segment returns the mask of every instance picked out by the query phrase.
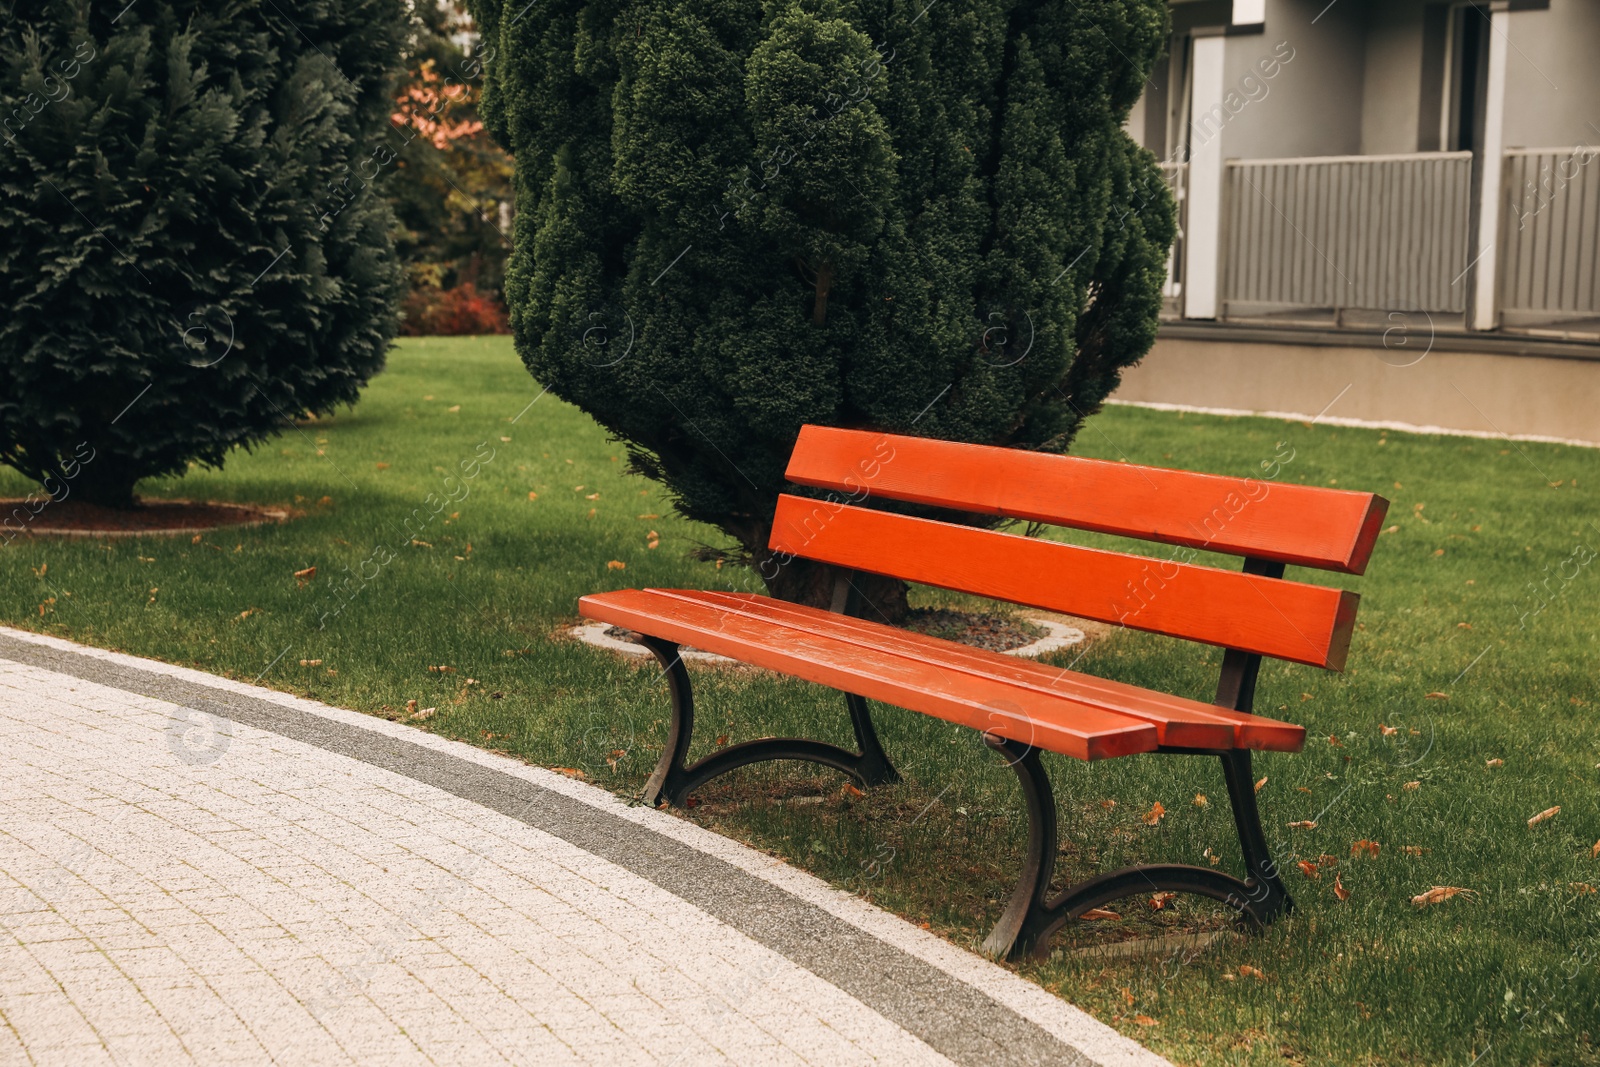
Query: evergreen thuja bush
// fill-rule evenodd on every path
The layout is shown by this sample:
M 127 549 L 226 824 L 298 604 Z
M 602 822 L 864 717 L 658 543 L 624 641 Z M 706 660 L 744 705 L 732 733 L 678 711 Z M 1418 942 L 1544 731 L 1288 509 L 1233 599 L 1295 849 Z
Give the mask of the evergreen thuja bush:
M 813 602 L 825 600 L 828 575 L 801 560 L 778 567 L 765 549 L 771 514 L 798 428 L 809 421 L 1059 452 L 1153 342 L 1172 223 L 1171 202 L 1154 160 L 1121 127 L 1164 43 L 1167 14 L 1163 0 L 670 0 L 474 0 L 476 16 L 497 57 L 488 66 L 483 112 L 492 132 L 515 154 L 519 211 L 507 287 L 518 348 L 537 379 L 586 410 L 627 445 L 634 468 L 666 485 L 686 515 L 718 526 L 739 542 L 776 595 Z M 903 587 L 881 583 L 873 595 L 887 615 L 903 607 Z
M 392 73 L 401 62 L 410 24 L 403 0 L 326 0 L 277 4 L 240 0 L 139 0 L 126 6 L 77 0 L 0 0 L 0 395 L 0 461 L 90 502 L 128 507 L 140 477 L 180 473 L 192 462 L 219 466 L 231 448 L 258 443 L 304 414 L 351 402 L 384 361 L 402 284 L 393 256 L 391 211 L 369 189 L 395 157 L 383 142 L 404 136 L 390 127 Z

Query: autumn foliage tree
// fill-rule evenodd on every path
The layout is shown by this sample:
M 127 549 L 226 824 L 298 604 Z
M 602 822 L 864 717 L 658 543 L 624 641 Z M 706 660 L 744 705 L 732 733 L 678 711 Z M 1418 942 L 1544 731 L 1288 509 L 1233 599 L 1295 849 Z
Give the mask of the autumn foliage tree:
M 770 518 L 796 432 L 806 422 L 869 428 L 1059 452 L 1153 342 L 1173 212 L 1155 161 L 1121 127 L 1165 41 L 1164 0 L 988 0 L 932 5 L 923 0 L 542 0 L 538 5 L 473 0 L 477 21 L 494 49 L 482 110 L 490 129 L 516 157 L 519 215 L 507 286 L 518 347 L 534 376 L 626 441 L 634 468 L 666 485 L 684 514 L 722 528 L 758 563 L 766 561 Z M 827 573 L 799 561 L 762 572 L 774 594 L 816 603 L 826 597 Z M 903 607 L 903 587 L 882 583 L 870 593 L 887 615 Z
M 396 246 L 409 275 L 410 291 L 404 303 L 402 331 L 409 334 L 506 333 L 506 318 L 502 300 L 505 261 L 509 250 L 507 209 L 511 201 L 511 159 L 487 134 L 476 109 L 486 67 L 495 53 L 491 44 L 471 39 L 471 23 L 460 4 L 431 2 L 416 7 L 417 32 L 396 97 L 392 123 L 416 134 L 401 151 L 383 188 L 400 224 Z

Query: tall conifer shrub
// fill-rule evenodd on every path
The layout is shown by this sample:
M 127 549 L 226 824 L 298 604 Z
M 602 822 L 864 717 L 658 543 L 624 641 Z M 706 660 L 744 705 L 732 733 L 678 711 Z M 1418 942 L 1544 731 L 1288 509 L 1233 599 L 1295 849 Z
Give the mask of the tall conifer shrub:
M 827 575 L 799 560 L 779 567 L 765 549 L 771 513 L 798 427 L 810 421 L 1060 452 L 1153 341 L 1172 222 L 1171 202 L 1154 160 L 1121 127 L 1163 45 L 1168 20 L 1164 0 L 536 0 L 474 0 L 475 14 L 498 58 L 489 65 L 483 111 L 494 134 L 515 154 L 519 208 L 508 289 L 518 347 L 534 376 L 625 441 L 635 468 L 665 484 L 685 514 L 718 526 L 739 541 L 776 594 L 817 603 L 826 596 Z M 903 592 L 881 584 L 873 595 L 886 615 L 903 607 Z
M 301 416 L 353 401 L 366 380 L 380 369 L 393 332 L 401 279 L 392 252 L 392 214 L 370 187 L 393 161 L 392 72 L 400 66 L 411 23 L 404 0 L 137 0 L 130 4 L 67 0 L 0 0 L 0 461 L 90 502 L 128 507 L 140 477 L 181 473 L 192 460 L 217 466 L 232 447 L 257 443 Z

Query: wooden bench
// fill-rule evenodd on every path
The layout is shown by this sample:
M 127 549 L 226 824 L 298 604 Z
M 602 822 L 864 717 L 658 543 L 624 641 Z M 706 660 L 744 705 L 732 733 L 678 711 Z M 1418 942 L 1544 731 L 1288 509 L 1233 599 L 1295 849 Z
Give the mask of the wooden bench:
M 669 677 L 673 716 L 665 751 L 645 790 L 646 802 L 684 804 L 691 789 L 740 766 L 771 759 L 807 760 L 837 768 L 866 787 L 898 779 L 872 727 L 868 699 L 970 725 L 1014 767 L 1024 791 L 1030 822 L 1023 876 L 984 947 L 991 954 L 1016 956 L 1037 949 L 1066 921 L 1118 898 L 1154 891 L 1185 891 L 1224 901 L 1243 925 L 1261 926 L 1292 907 L 1259 825 L 1250 752 L 1300 750 L 1304 727 L 1251 714 L 1258 668 L 1263 655 L 1338 671 L 1343 666 L 1359 599 L 1354 593 L 1282 579 L 1286 563 L 1359 575 L 1366 569 L 1388 502 L 1368 494 L 810 425 L 801 430 L 786 475 L 793 483 L 828 492 L 823 497 L 779 496 L 770 543 L 780 563 L 799 556 L 833 565 L 840 575 L 832 612 L 748 594 L 681 590 L 623 590 L 581 598 L 583 616 L 638 631 Z M 1096 876 L 1052 896 L 1050 884 L 1057 847 L 1056 809 L 1041 750 L 1092 760 L 1147 752 L 1220 756 L 1246 869 L 1243 880 L 1214 869 L 1168 864 L 1138 866 Z M 859 570 L 1220 646 L 1226 650 L 1216 696 L 1211 704 L 972 648 L 857 617 L 852 577 Z M 769 738 L 733 745 L 686 766 L 694 720 L 690 681 L 676 649 L 684 643 L 844 692 L 859 752 L 803 739 Z M 859 506 L 870 498 L 1096 531 L 1178 546 L 1163 559 L 1106 551 Z M 1187 562 L 1195 548 L 1244 557 L 1242 573 Z

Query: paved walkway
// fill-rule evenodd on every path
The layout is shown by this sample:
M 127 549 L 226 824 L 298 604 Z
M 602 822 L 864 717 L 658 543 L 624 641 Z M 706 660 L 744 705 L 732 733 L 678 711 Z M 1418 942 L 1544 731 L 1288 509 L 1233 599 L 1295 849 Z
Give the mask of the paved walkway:
M 1166 1062 L 1022 979 L 789 867 L 669 815 L 624 804 L 604 791 L 421 731 L 180 668 L 0 629 L 0 1064 L 482 1064 L 1075 1064 L 1158 1065 Z

